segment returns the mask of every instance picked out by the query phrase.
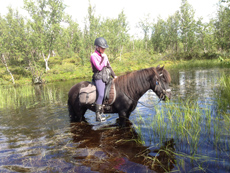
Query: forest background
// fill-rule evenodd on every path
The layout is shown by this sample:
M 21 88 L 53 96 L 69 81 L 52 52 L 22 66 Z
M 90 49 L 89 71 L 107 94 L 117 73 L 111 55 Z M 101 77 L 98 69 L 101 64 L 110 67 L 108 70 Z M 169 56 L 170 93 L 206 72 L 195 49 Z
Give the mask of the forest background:
M 89 59 L 92 52 L 94 52 L 94 40 L 98 37 L 105 37 L 110 47 L 105 51 L 116 74 L 120 74 L 129 71 L 160 65 L 164 65 L 170 68 L 176 67 L 186 61 L 190 64 L 195 61 L 209 60 L 223 64 L 229 67 L 230 29 L 230 0 L 221 0 L 218 4 L 217 13 L 216 17 L 207 22 L 203 22 L 202 18 L 195 19 L 195 11 L 187 0 L 182 0 L 180 8 L 172 15 L 168 16 L 165 20 L 160 17 L 154 20 L 147 15 L 137 23 L 137 27 L 141 29 L 144 33 L 143 38 L 135 38 L 128 33 L 129 29 L 129 25 L 124 10 L 119 13 L 117 18 L 104 18 L 95 15 L 96 7 L 89 3 L 88 14 L 85 19 L 84 26 L 84 30 L 81 30 L 78 23 L 73 20 L 72 17 L 64 12 L 66 6 L 62 0 L 24 0 L 24 9 L 29 13 L 29 17 L 21 16 L 18 11 L 9 7 L 7 15 L 2 16 L 0 13 L 0 56 L 1 60 L 0 69 L 0 84 L 14 84 L 41 83 L 80 78 L 90 77 L 92 73 L 91 67 Z

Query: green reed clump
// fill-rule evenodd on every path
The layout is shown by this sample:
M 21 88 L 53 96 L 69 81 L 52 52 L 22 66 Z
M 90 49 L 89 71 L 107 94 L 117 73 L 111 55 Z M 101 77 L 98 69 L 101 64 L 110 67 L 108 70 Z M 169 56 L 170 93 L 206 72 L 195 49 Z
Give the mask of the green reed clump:
M 224 73 L 223 73 L 219 80 L 220 87 L 219 85 L 218 90 L 216 93 L 217 100 L 219 109 L 223 110 L 222 111 L 226 112 L 226 110 L 230 108 L 230 103 L 229 105 L 230 101 L 230 77 L 228 76 Z M 221 92 L 218 92 L 219 91 Z
M 153 126 L 157 126 L 158 122 L 160 122 L 162 125 L 163 120 L 165 122 L 165 126 L 162 130 L 162 128 L 158 128 L 161 132 L 159 133 L 163 133 L 167 134 L 167 137 L 174 138 L 180 138 L 187 143 L 190 147 L 190 151 L 191 153 L 195 153 L 200 139 L 201 125 L 203 118 L 203 112 L 201 108 L 200 110 L 198 103 L 189 99 L 184 101 L 182 100 L 178 103 L 180 104 L 167 103 L 157 112 L 157 116 L 159 120 L 157 122 L 153 122 Z M 210 118 L 210 113 L 209 115 L 205 115 L 205 116 Z
M 162 105 L 158 105 L 155 109 L 156 109 L 156 113 L 150 117 L 153 119 L 146 118 L 146 121 L 139 115 L 138 121 L 140 124 L 137 125 L 138 133 L 142 137 L 141 139 L 149 142 L 149 141 L 153 142 L 150 145 L 155 147 L 160 146 L 169 139 L 173 139 L 179 143 L 175 144 L 179 147 L 181 145 L 186 148 L 186 153 L 179 151 L 170 151 L 179 159 L 178 163 L 181 170 L 183 167 L 183 160 L 189 160 L 197 165 L 196 170 L 206 170 L 202 167 L 202 163 L 209 162 L 216 162 L 219 158 L 209 156 L 209 152 L 205 153 L 200 153 L 201 150 L 200 145 L 209 145 L 219 151 L 227 155 L 230 147 L 229 134 L 230 121 L 229 114 L 217 115 L 213 116 L 211 111 L 209 105 L 204 105 L 205 103 L 201 106 L 198 100 L 184 99 L 180 99 L 175 102 L 173 100 Z M 146 126 L 150 130 L 146 133 Z M 143 134 L 148 133 L 148 136 Z M 141 122 L 139 120 L 143 120 Z

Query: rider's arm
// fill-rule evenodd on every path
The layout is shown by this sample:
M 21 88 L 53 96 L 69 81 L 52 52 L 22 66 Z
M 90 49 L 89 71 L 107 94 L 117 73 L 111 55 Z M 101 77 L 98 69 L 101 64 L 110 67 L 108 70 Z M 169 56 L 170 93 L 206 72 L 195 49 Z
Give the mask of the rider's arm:
M 98 55 L 94 53 L 94 54 L 91 55 L 90 60 L 91 62 L 98 71 L 101 71 L 105 65 L 105 63 L 104 65 L 105 59 L 100 65 L 101 59 L 102 58 Z

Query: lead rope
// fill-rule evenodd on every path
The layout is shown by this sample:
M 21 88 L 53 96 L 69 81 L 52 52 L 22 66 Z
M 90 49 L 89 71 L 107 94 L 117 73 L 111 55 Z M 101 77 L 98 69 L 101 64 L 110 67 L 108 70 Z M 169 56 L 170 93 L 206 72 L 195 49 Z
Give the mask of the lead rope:
M 137 101 L 131 98 L 127 95 L 126 94 L 126 93 L 123 94 L 131 100 L 140 104 L 145 107 L 148 107 L 146 108 L 152 109 L 152 105 L 151 107 L 146 105 L 145 105 L 139 101 L 137 99 Z M 158 103 L 154 104 L 153 107 L 154 107 L 161 102 L 162 99 L 159 99 Z

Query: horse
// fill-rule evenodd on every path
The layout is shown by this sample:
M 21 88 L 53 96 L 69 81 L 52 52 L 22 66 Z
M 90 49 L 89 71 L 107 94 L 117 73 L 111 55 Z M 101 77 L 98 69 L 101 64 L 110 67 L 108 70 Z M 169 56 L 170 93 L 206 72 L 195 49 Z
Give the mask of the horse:
M 126 119 L 129 119 L 130 114 L 136 107 L 139 99 L 150 89 L 162 100 L 166 100 L 166 98 L 171 99 L 171 90 L 169 87 L 169 83 L 171 82 L 171 78 L 169 72 L 162 67 L 158 66 L 156 68 L 152 67 L 131 72 L 117 77 L 113 81 L 115 85 L 116 93 L 116 97 L 112 105 L 110 105 L 110 109 L 104 109 L 104 113 L 118 113 L 119 117 L 119 126 L 124 127 L 126 123 Z M 79 92 L 82 86 L 86 87 L 91 83 L 87 81 L 83 81 L 72 86 L 68 94 L 68 106 L 69 114 L 71 122 L 78 122 L 85 121 L 85 112 L 89 109 L 95 113 L 95 104 L 88 104 L 82 105 L 79 101 Z

